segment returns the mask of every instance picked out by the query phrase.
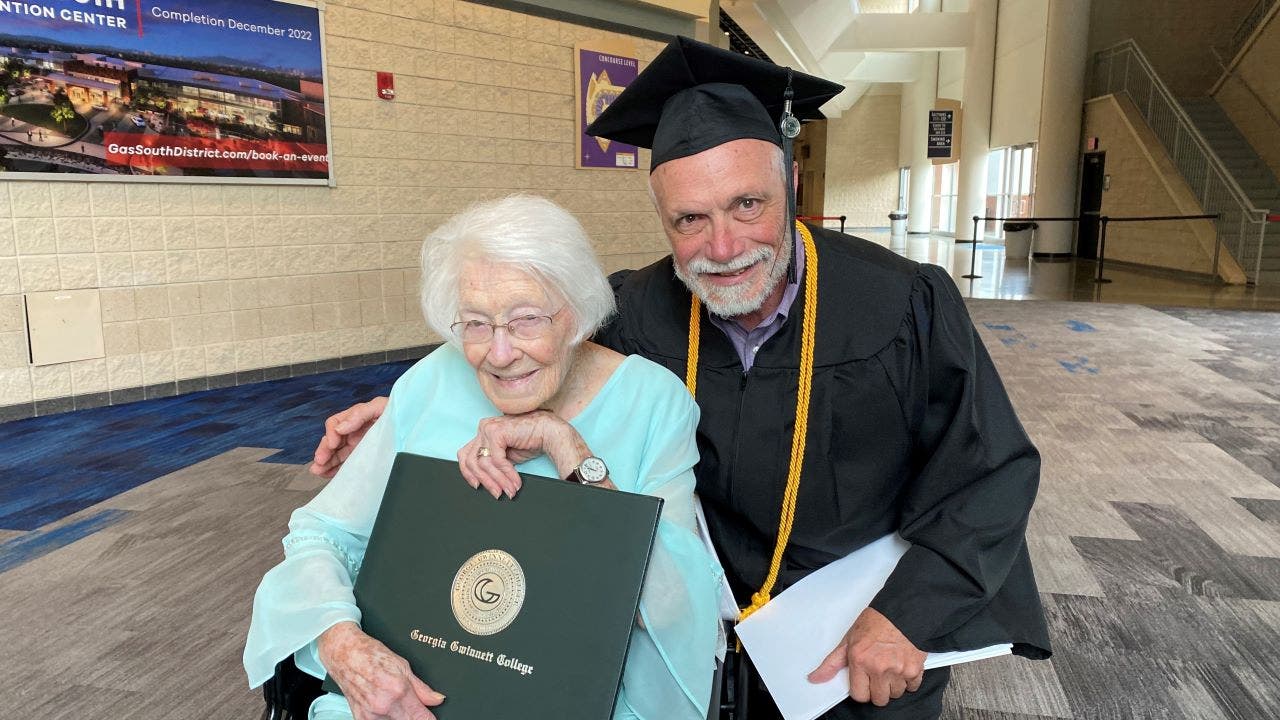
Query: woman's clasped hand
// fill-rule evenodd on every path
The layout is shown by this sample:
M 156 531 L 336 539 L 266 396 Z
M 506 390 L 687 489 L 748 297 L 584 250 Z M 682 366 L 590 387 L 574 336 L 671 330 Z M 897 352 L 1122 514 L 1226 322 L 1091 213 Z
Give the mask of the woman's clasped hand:
M 356 720 L 380 720 L 384 718 L 414 720 L 434 720 L 435 715 L 425 708 L 439 706 L 446 696 L 434 690 L 414 675 L 407 661 L 387 648 L 384 644 L 364 633 L 354 622 L 342 622 L 328 629 L 318 639 L 318 653 L 322 663 L 329 669 L 338 685 L 342 688 Z
M 464 479 L 474 488 L 483 488 L 495 497 L 514 497 L 521 487 L 521 479 L 515 466 L 544 453 L 551 459 L 561 477 L 567 477 L 580 462 L 591 454 L 582 438 L 570 424 L 549 411 L 540 410 L 520 415 L 495 417 L 482 420 L 477 435 L 458 451 L 457 457 Z M 606 479 L 598 485 L 614 489 L 613 483 Z

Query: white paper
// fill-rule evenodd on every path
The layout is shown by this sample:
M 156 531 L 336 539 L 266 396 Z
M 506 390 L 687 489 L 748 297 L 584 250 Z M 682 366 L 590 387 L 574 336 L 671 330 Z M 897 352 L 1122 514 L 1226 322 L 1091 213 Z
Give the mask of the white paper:
M 776 597 L 737 626 L 736 631 L 776 704 L 786 720 L 812 720 L 840 702 L 849 692 L 848 670 L 843 668 L 830 682 L 811 684 L 806 677 L 842 639 L 856 618 L 871 602 L 911 544 L 894 532 L 809 575 Z M 969 651 L 929 654 L 924 667 L 930 669 L 1011 653 L 1011 643 Z
M 722 575 L 720 585 L 719 604 L 721 620 L 736 621 L 740 613 L 727 578 Z M 699 498 L 695 497 L 695 511 L 698 533 L 706 549 L 711 557 L 715 558 L 718 565 L 722 565 L 706 528 L 707 525 L 704 512 Z

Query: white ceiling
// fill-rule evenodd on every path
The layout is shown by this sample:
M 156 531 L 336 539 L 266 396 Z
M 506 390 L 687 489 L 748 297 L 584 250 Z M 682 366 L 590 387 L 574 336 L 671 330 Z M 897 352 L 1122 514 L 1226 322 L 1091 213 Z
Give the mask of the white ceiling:
M 855 103 L 875 83 L 908 83 L 917 77 L 920 53 L 965 48 L 971 36 L 971 15 L 961 12 L 906 12 L 907 0 L 780 0 L 721 0 L 720 5 L 774 62 L 846 85 L 846 90 L 822 107 L 825 115 L 836 118 Z M 924 6 L 939 4 L 924 0 Z

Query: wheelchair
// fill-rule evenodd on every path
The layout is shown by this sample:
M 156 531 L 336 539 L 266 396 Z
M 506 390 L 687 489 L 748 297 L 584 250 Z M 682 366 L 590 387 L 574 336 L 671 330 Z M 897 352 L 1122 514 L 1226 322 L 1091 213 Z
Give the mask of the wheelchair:
M 323 693 L 320 680 L 299 669 L 290 655 L 276 665 L 274 675 L 262 686 L 265 707 L 260 720 L 306 720 L 311 703 Z M 707 720 L 747 720 L 747 677 L 749 662 L 744 653 L 734 651 L 735 642 L 731 623 L 725 623 L 729 646 L 724 663 L 717 662 Z
M 262 687 L 265 706 L 260 720 L 303 720 L 307 718 L 310 704 L 322 694 L 322 681 L 296 667 L 292 654 L 275 665 L 273 677 L 267 680 Z

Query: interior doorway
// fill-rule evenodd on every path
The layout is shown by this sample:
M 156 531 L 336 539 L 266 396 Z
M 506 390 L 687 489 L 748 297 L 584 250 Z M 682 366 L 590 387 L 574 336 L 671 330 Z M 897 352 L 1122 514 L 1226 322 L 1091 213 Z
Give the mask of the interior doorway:
M 1082 258 L 1097 259 L 1098 249 L 1099 220 L 1105 181 L 1105 152 L 1085 153 L 1081 177 L 1080 200 L 1080 218 L 1076 246 L 1076 255 Z

